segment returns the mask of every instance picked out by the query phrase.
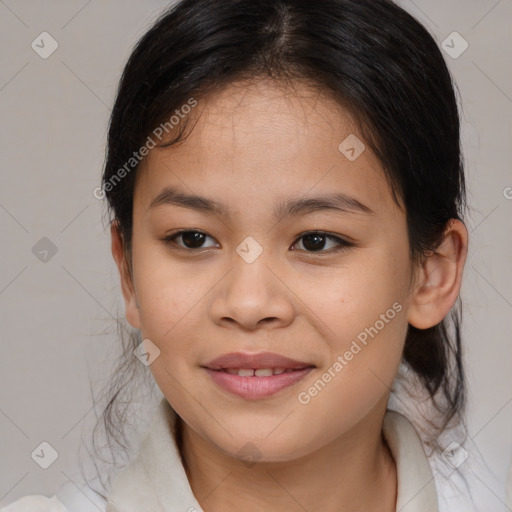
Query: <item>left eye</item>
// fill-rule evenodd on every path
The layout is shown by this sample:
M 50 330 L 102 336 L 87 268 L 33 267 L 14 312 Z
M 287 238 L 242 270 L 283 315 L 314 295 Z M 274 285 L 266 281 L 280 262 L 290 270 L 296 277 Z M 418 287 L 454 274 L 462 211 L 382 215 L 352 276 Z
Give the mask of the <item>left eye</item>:
M 303 239 L 302 245 L 307 252 L 330 252 L 325 249 L 326 241 L 329 240 L 334 243 L 334 251 L 345 249 L 353 245 L 347 241 L 333 235 L 322 232 L 309 232 L 301 235 L 297 240 Z M 333 247 L 328 247 L 328 249 L 333 249 Z
M 342 250 L 354 245 L 351 243 L 338 237 L 319 231 L 305 233 L 298 237 L 292 248 L 296 245 L 298 240 L 303 240 L 301 250 L 308 252 L 327 252 L 332 249 L 337 250 Z M 175 244 L 182 248 L 192 250 L 215 246 L 216 245 L 203 246 L 205 239 L 209 238 L 213 240 L 213 238 L 203 232 L 195 230 L 187 230 L 178 232 L 165 238 L 163 242 Z M 334 242 L 333 246 L 326 248 L 327 241 Z M 183 244 L 178 244 L 176 240 L 181 238 Z

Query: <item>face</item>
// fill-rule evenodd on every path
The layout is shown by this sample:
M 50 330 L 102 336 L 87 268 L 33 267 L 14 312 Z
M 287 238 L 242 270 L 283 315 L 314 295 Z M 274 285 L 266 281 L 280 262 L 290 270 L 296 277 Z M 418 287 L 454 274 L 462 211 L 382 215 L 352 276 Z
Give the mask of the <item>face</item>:
M 151 150 L 136 177 L 133 218 L 133 293 L 125 296 L 128 322 L 161 351 L 150 367 L 159 388 L 189 428 L 223 452 L 237 458 L 247 443 L 257 444 L 261 461 L 287 461 L 312 453 L 339 437 L 350 434 L 378 409 L 382 412 L 400 360 L 407 328 L 411 268 L 405 213 L 394 203 L 381 166 L 369 147 L 357 156 L 362 146 L 354 145 L 354 134 L 363 142 L 348 114 L 332 101 L 300 85 L 286 90 L 268 82 L 231 86 L 197 105 L 202 114 L 186 140 L 172 147 Z M 281 376 L 222 376 L 238 387 L 238 394 L 220 385 L 207 365 L 218 356 L 235 352 L 251 355 L 270 352 L 298 361 L 310 369 L 288 374 L 292 383 L 277 391 L 274 383 L 286 380 Z M 177 194 L 209 199 L 178 203 Z M 152 205 L 164 189 L 173 189 L 173 193 Z M 248 384 L 247 379 L 265 379 L 265 384 Z

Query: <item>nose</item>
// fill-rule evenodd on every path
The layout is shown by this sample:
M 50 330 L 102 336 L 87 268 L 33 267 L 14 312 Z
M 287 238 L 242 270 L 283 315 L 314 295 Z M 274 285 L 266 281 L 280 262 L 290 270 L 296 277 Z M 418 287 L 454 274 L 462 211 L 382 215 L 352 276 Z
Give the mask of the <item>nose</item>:
M 261 256 L 250 264 L 240 258 L 235 259 L 233 267 L 215 289 L 217 294 L 211 304 L 210 315 L 214 322 L 225 327 L 235 327 L 250 331 L 263 327 L 268 327 L 276 328 L 285 327 L 291 323 L 296 313 L 292 300 L 293 294 L 276 267 L 272 268 L 264 257 Z

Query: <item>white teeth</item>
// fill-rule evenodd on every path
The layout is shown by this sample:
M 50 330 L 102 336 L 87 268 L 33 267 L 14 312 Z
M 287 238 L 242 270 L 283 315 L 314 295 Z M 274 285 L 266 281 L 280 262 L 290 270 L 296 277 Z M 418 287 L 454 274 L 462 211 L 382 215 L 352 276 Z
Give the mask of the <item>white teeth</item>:
M 279 375 L 285 372 L 290 372 L 295 370 L 291 369 L 277 368 L 273 369 L 269 368 L 265 369 L 245 369 L 227 368 L 223 370 L 230 374 L 245 377 L 255 376 L 260 377 L 266 377 L 274 375 Z
M 273 374 L 273 370 L 271 369 L 258 369 L 254 371 L 255 376 L 259 377 L 272 376 Z

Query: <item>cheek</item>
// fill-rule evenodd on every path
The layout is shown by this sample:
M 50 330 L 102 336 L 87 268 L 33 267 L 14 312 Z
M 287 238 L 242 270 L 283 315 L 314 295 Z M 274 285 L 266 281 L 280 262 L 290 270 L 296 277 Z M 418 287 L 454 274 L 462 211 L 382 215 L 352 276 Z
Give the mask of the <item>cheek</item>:
M 347 431 L 364 418 L 390 391 L 400 362 L 407 328 L 405 309 L 396 301 L 392 303 L 384 300 L 383 307 L 375 309 L 382 312 L 383 318 L 363 311 L 357 319 L 346 312 L 340 315 L 334 324 L 334 333 L 326 338 L 329 356 L 325 358 L 325 365 L 320 368 L 313 379 L 308 380 L 300 389 L 301 395 L 297 397 L 307 416 L 315 418 L 315 425 L 311 425 L 312 430 L 316 428 L 316 422 L 323 427 L 320 435 L 334 438 L 341 431 Z
M 392 384 L 401 356 L 407 330 L 406 299 L 408 281 L 407 266 L 407 248 L 395 250 L 383 245 L 380 250 L 362 251 L 347 264 L 316 280 L 301 287 L 301 296 L 314 313 L 309 316 L 316 322 L 317 328 L 324 339 L 327 352 L 324 371 L 338 363 L 330 372 L 336 375 L 328 386 L 333 394 L 331 399 L 347 401 L 351 407 L 370 402 Z
M 373 324 L 397 302 L 405 309 L 404 299 L 407 292 L 408 277 L 400 271 L 394 254 L 382 250 L 364 254 L 363 250 L 352 258 L 347 258 L 347 263 L 336 268 L 330 268 L 328 272 L 313 272 L 306 277 L 301 276 L 294 284 L 294 290 L 311 312 L 310 317 L 320 319 L 317 323 L 327 339 L 339 340 L 341 349 L 346 339 L 354 337 L 368 326 Z M 394 316 L 395 310 L 389 313 Z
M 150 332 L 157 339 L 163 340 L 171 334 L 170 330 L 174 328 L 186 314 L 200 299 L 206 290 L 197 283 L 193 273 L 183 265 L 169 263 L 169 259 L 158 245 L 153 242 L 147 242 L 145 248 L 142 242 L 139 248 L 134 247 L 134 277 L 139 307 L 139 313 L 143 332 Z

